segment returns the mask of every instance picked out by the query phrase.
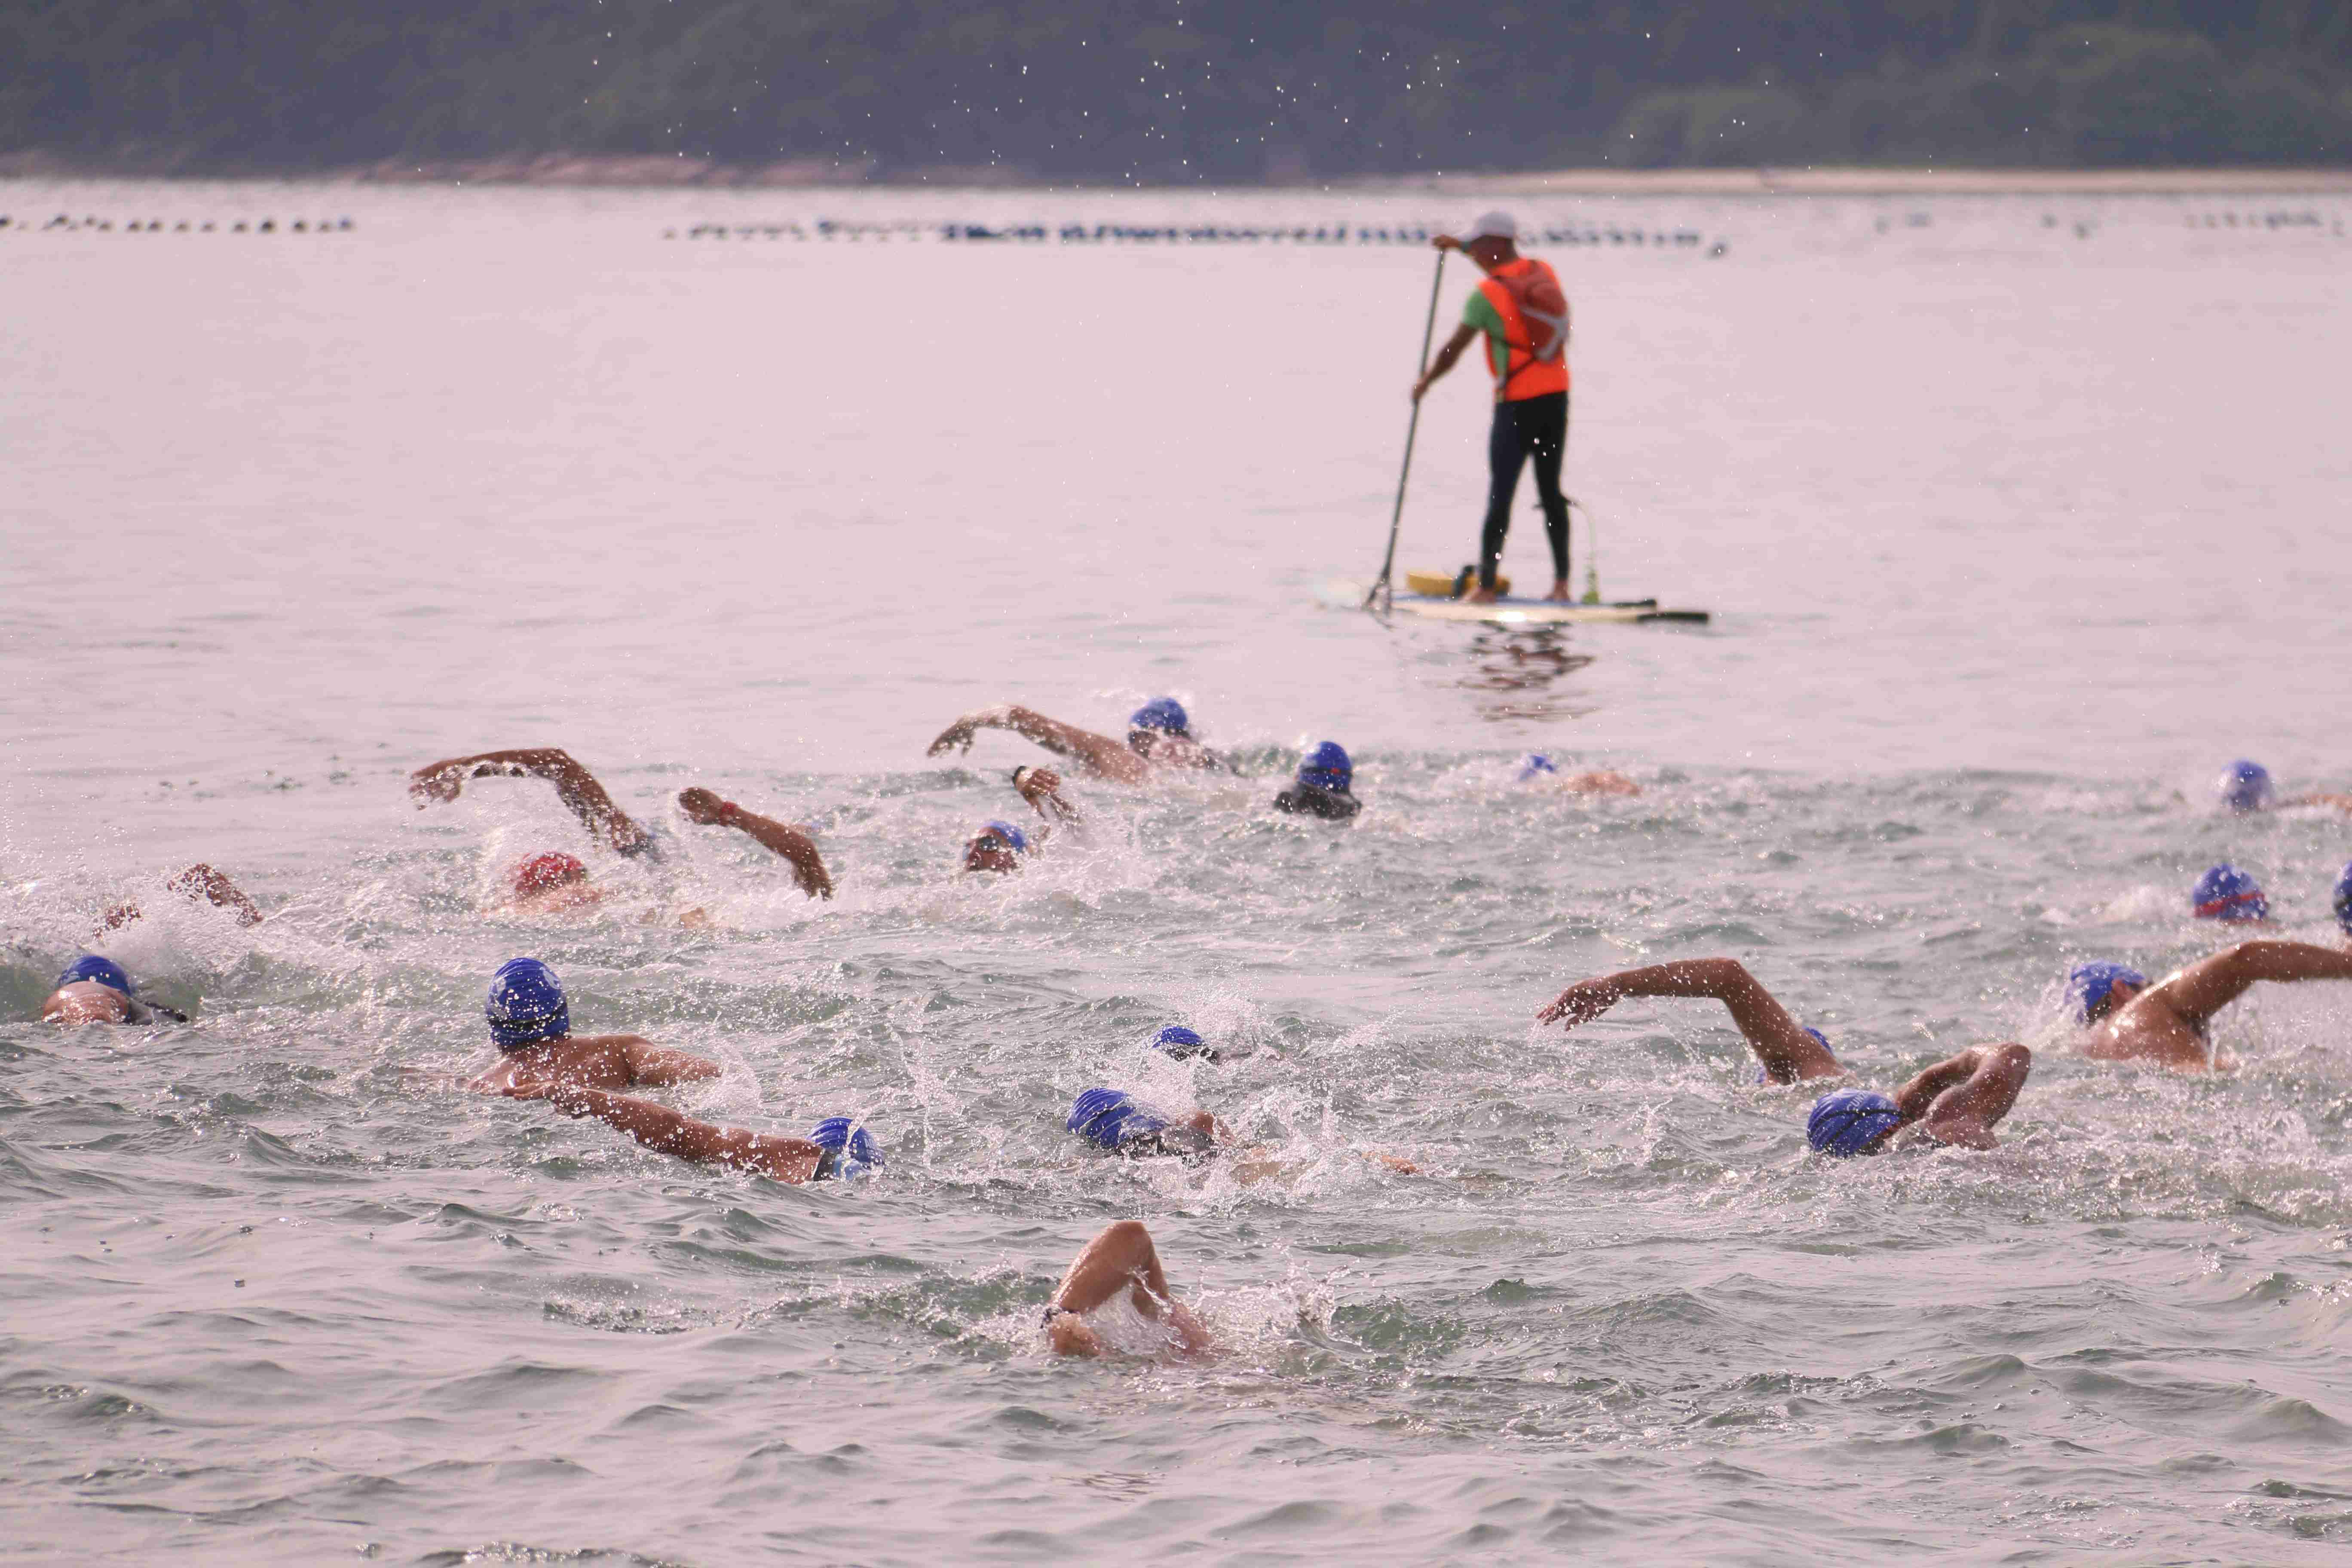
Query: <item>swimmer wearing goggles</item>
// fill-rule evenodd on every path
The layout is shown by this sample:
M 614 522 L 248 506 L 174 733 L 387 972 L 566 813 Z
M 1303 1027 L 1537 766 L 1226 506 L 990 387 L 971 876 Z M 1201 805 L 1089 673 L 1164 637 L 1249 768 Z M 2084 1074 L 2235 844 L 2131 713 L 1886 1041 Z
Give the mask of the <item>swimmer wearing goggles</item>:
M 1160 696 L 1146 703 L 1131 715 L 1125 742 L 1081 730 L 1015 704 L 1000 705 L 962 715 L 932 741 L 926 753 L 934 757 L 954 749 L 968 752 L 977 731 L 984 727 L 1009 730 L 1079 765 L 1092 777 L 1129 785 L 1148 782 L 1156 769 L 1230 771 L 1228 761 L 1196 740 L 1184 707 L 1173 698 Z
M 1880 1152 L 1906 1129 L 1935 1143 L 1988 1151 L 1999 1145 L 1992 1128 L 2011 1110 L 2031 1071 L 2032 1053 L 2022 1043 L 2004 1042 L 1971 1047 L 1927 1068 L 1890 1094 L 1854 1089 L 1836 1090 L 1816 1101 L 1808 1118 L 1808 1142 L 1819 1153 L 1839 1158 Z M 1741 964 L 1726 957 L 1681 961 L 1583 981 L 1570 986 L 1535 1016 L 1539 1026 L 1560 1021 L 1570 1029 L 1599 1017 L 1623 998 L 1637 996 L 1697 997 L 1722 1001 L 1759 1060 L 1762 1079 L 1778 1085 L 1843 1075 L 1822 1032 L 1801 1026 Z

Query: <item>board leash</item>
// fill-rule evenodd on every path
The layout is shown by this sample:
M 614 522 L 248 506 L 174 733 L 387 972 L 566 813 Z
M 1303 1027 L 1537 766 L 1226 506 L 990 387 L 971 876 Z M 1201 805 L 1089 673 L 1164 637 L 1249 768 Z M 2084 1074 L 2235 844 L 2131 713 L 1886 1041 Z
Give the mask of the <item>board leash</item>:
M 1369 612 L 1379 603 L 1383 613 L 1393 608 L 1392 569 L 1417 429 L 1420 398 L 1413 399 L 1384 561 L 1379 575 L 1369 591 L 1361 607 Z M 1433 271 L 1431 296 L 1416 371 L 1416 384 L 1426 371 L 1439 300 L 1445 251 L 1440 248 Z

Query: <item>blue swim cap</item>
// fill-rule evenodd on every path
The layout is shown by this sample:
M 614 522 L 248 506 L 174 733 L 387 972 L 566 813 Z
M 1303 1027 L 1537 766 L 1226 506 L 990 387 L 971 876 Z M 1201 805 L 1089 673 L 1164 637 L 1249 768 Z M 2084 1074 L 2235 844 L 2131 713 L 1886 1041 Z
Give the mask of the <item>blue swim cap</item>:
M 2333 909 L 2341 927 L 2348 933 L 2352 933 L 2352 864 L 2347 864 L 2336 881 L 2333 892 Z
M 1026 854 L 1029 850 L 1028 837 L 1020 828 L 1002 820 L 992 820 L 982 824 L 982 833 L 995 835 L 1011 847 L 1016 853 Z
M 2242 813 L 2258 810 L 2271 804 L 2273 793 L 2273 780 L 2267 770 L 2259 763 L 2242 759 L 2231 763 L 2218 782 L 2217 792 L 2222 803 L 2232 811 Z
M 1557 774 L 1557 767 L 1548 756 L 1540 753 L 1533 753 L 1524 759 L 1517 782 L 1527 782 L 1541 774 Z
M 2127 966 L 2111 962 L 2092 962 L 2077 965 L 2070 972 L 2066 992 L 2081 1023 L 2090 1024 L 2105 1005 L 2114 985 L 2120 981 L 2144 989 L 2148 983 L 2145 974 Z
M 1297 771 L 1297 779 L 1300 784 L 1337 792 L 1345 792 L 1349 789 L 1352 776 L 1352 764 L 1346 751 L 1336 742 L 1324 741 L 1307 755 Z
M 1160 1030 L 1151 1043 L 1152 1047 L 1174 1058 L 1182 1059 L 1199 1057 L 1213 1057 L 1213 1052 L 1197 1033 L 1184 1026 L 1170 1026 Z
M 510 960 L 497 972 L 486 999 L 485 1012 L 494 1041 L 501 1050 L 511 1050 L 541 1041 L 562 1037 L 569 1033 L 568 1005 L 560 983 L 551 969 L 539 960 L 525 957 Z
M 1127 1092 L 1103 1088 L 1087 1089 L 1077 1097 L 1066 1122 L 1068 1131 L 1107 1150 L 1117 1152 L 1124 1142 L 1150 1136 L 1168 1128 L 1169 1122 L 1141 1107 Z
M 1129 729 L 1160 731 L 1173 735 L 1189 737 L 1189 717 L 1181 705 L 1173 698 L 1160 697 L 1150 701 L 1130 715 Z
M 832 1117 L 819 1122 L 810 1134 L 810 1140 L 826 1151 L 813 1176 L 813 1180 L 834 1178 L 851 1181 L 869 1169 L 886 1164 L 878 1145 L 863 1126 L 855 1124 L 849 1117 Z
M 2199 879 L 2192 892 L 2192 911 L 2197 918 L 2232 921 L 2260 921 L 2268 918 L 2267 900 L 2256 881 L 2248 874 L 2225 862 L 2209 868 Z
M 1814 1039 L 1826 1050 L 1831 1050 L 1829 1039 L 1821 1030 L 1809 1026 L 1801 1026 L 1801 1032 Z M 1759 1063 L 1756 1082 L 1759 1084 L 1769 1084 L 1771 1080 L 1769 1069 Z
M 126 973 L 110 959 L 92 954 L 77 959 L 57 980 L 56 988 L 80 982 L 96 982 L 128 995 L 133 994 L 131 983 Z
M 1808 1141 L 1814 1150 L 1828 1156 L 1843 1158 L 1862 1155 L 1903 1121 L 1895 1102 L 1885 1094 L 1849 1088 L 1822 1096 L 1812 1108 L 1808 1121 Z

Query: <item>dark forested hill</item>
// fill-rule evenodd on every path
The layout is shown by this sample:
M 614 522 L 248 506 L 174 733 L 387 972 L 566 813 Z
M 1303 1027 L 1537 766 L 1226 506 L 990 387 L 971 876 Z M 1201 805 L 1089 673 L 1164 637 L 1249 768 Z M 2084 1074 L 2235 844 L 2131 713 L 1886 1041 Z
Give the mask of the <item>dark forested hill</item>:
M 886 174 L 991 165 L 1042 176 L 1155 182 L 1561 166 L 1886 162 L 2043 165 L 2352 163 L 2352 4 L 2340 0 L 1582 0 L 1472 6 L 1425 0 L 7 0 L 0 11 L 0 147 L 135 166 L 296 170 L 399 158 L 442 160 L 559 151 L 752 161 L 814 160 Z

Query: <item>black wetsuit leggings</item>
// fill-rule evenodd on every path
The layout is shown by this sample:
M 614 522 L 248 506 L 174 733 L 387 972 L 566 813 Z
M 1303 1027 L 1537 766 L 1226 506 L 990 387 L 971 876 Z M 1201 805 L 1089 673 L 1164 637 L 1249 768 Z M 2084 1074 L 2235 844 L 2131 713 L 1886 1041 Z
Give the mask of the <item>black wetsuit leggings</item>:
M 1568 431 L 1569 395 L 1563 392 L 1496 404 L 1490 437 L 1490 489 L 1482 537 L 1479 574 L 1480 585 L 1491 590 L 1496 584 L 1498 560 L 1510 522 L 1509 512 L 1522 465 L 1531 457 L 1538 492 L 1544 514 L 1557 579 L 1565 582 L 1569 574 L 1569 508 L 1559 484 Z

